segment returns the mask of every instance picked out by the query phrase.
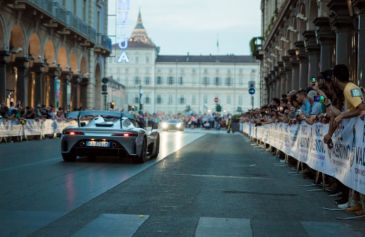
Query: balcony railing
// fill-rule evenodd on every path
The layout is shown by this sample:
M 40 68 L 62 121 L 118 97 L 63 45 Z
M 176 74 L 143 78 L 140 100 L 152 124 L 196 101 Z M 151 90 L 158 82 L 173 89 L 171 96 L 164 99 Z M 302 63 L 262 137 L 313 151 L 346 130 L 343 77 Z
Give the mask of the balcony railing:
M 98 46 L 111 52 L 112 46 L 111 39 L 105 35 L 97 36 L 96 31 L 92 26 L 86 24 L 78 17 L 73 14 L 69 11 L 62 7 L 57 1 L 49 0 L 18 0 L 19 4 L 21 2 L 27 4 L 52 18 L 53 20 L 62 25 L 67 29 L 71 30 L 85 38 L 94 44 Z
M 97 35 L 96 47 L 97 47 L 108 50 L 110 53 L 112 50 L 112 42 L 110 38 L 108 36 L 100 34 L 99 32 Z

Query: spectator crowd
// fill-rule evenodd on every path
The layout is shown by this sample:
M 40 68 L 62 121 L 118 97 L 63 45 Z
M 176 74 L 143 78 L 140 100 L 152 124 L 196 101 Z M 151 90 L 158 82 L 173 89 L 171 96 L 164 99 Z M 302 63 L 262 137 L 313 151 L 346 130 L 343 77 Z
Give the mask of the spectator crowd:
M 61 120 L 65 119 L 65 115 L 66 113 L 62 107 L 59 107 L 56 112 L 56 108 L 52 105 L 48 106 L 42 105 L 38 105 L 34 108 L 27 106 L 24 107 L 21 102 L 17 102 L 15 105 L 14 102 L 10 102 L 10 106 L 8 106 L 4 103 L 1 103 L 0 108 L 0 119 L 16 120 L 17 118 L 18 120 L 25 119 L 54 119 Z
M 256 126 L 273 123 L 282 122 L 290 124 L 303 123 L 312 124 L 318 122 L 329 124 L 329 129 L 327 134 L 323 138 L 324 143 L 331 149 L 333 148 L 332 137 L 342 120 L 359 116 L 364 118 L 365 112 L 364 89 L 354 83 L 355 80 L 350 80 L 349 71 L 346 65 L 336 65 L 333 69 L 322 72 L 315 78 L 311 78 L 309 87 L 305 89 L 301 89 L 297 91 L 291 91 L 287 94 L 282 95 L 281 98 L 273 98 L 270 104 L 243 114 L 243 121 L 252 123 Z M 357 215 L 365 215 L 365 203 L 364 196 L 355 191 L 351 190 L 335 179 L 330 177 L 327 181 L 328 184 L 326 190 L 331 193 L 340 195 L 337 201 L 339 209 L 344 209 Z M 308 176 L 313 176 L 314 171 L 307 167 L 303 171 Z

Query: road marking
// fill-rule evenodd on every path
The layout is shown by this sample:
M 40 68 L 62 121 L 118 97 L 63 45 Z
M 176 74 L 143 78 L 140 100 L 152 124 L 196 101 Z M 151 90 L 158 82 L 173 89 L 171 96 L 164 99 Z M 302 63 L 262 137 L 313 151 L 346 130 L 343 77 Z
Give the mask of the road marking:
M 102 214 L 74 234 L 73 237 L 88 237 L 92 236 L 95 237 L 102 236 L 106 236 L 110 237 L 117 236 L 129 237 L 133 236 L 138 229 L 149 217 L 148 215 L 139 215 L 117 214 Z
M 310 237 L 328 237 L 343 236 L 360 237 L 363 235 L 359 232 L 356 232 L 352 230 L 351 230 L 349 226 L 342 223 L 336 222 L 311 222 L 307 221 L 309 222 L 301 222 L 302 225 L 307 233 Z
M 227 218 L 200 217 L 198 225 L 195 233 L 195 237 L 222 237 L 220 236 L 229 237 L 243 237 L 241 236 L 249 237 L 253 237 L 250 221 L 249 219 Z
M 211 175 L 193 174 L 183 174 L 177 173 L 172 175 L 181 176 L 186 176 L 197 177 L 214 178 L 219 178 L 236 179 L 271 179 L 266 177 L 252 176 L 227 176 L 215 175 Z
M 324 190 L 320 188 L 316 188 L 314 189 L 304 190 L 307 192 L 313 192 L 322 191 Z
M 338 208 L 334 208 L 322 207 L 323 210 L 332 211 L 344 211 L 344 209 Z

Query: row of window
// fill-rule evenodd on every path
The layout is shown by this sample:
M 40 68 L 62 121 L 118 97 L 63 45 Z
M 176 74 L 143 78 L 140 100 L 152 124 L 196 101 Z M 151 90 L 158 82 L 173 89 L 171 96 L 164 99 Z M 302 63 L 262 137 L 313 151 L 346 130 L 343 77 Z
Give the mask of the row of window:
M 111 72 L 115 71 L 119 74 L 124 72 L 127 74 L 132 71 L 130 68 L 125 68 L 125 69 L 117 67 L 118 68 L 113 67 L 115 68 L 110 68 Z M 190 69 L 186 69 L 183 68 L 179 69 L 181 75 L 182 74 L 183 74 L 191 72 L 191 74 L 196 75 L 198 70 L 194 68 Z M 157 74 L 161 74 L 168 71 L 169 74 L 175 74 L 176 70 L 172 68 L 167 68 L 165 69 L 157 69 Z M 224 69 L 226 70 L 220 69 L 215 69 L 215 74 L 224 73 L 225 70 L 227 74 L 231 74 L 233 70 L 229 69 Z M 257 71 L 256 69 L 250 69 L 250 72 L 246 72 L 246 74 L 248 74 L 255 75 Z M 133 71 L 137 73 L 141 72 L 144 71 L 139 68 L 135 68 Z M 207 74 L 213 70 L 203 69 L 203 74 Z M 244 69 L 239 69 L 238 71 L 240 75 L 244 74 Z M 146 68 L 145 71 L 148 75 L 151 71 L 151 68 Z M 109 60 L 115 60 L 111 58 L 110 58 Z
M 204 77 L 202 83 L 205 86 L 213 85 L 220 86 L 224 84 L 226 86 L 232 86 L 232 78 L 229 77 L 224 79 L 219 77 L 212 78 Z M 167 84 L 168 85 L 175 85 L 175 78 L 173 77 L 167 77 L 165 82 L 165 79 L 159 76 L 156 79 L 156 84 L 159 85 Z M 152 83 L 150 77 L 145 77 L 144 80 L 144 85 L 149 85 Z M 140 77 L 135 77 L 134 82 L 135 85 L 139 85 L 142 84 Z M 177 82 L 178 85 L 184 85 L 184 78 L 182 77 L 178 77 Z M 240 85 L 243 85 L 243 79 L 240 79 Z
M 182 105 L 186 104 L 187 102 L 186 98 L 183 96 L 179 96 L 181 97 L 177 98 L 179 104 Z M 163 100 L 162 96 L 158 95 L 157 94 L 156 100 L 156 104 L 163 104 L 164 101 Z M 148 96 L 144 97 L 144 104 L 148 104 L 147 105 L 152 103 L 152 99 Z M 167 99 L 167 103 L 165 104 L 172 105 L 173 103 L 173 97 L 171 94 Z M 225 103 L 227 104 L 231 104 L 232 102 L 232 97 L 227 95 Z M 244 96 L 240 95 L 238 97 L 238 103 L 239 105 L 243 105 L 243 97 Z M 191 104 L 194 105 L 198 104 L 197 103 L 197 99 L 194 95 L 192 98 Z M 208 103 L 208 97 L 206 96 L 204 96 L 203 101 L 204 105 Z M 134 99 L 134 103 L 137 104 L 139 104 L 139 98 L 137 95 Z

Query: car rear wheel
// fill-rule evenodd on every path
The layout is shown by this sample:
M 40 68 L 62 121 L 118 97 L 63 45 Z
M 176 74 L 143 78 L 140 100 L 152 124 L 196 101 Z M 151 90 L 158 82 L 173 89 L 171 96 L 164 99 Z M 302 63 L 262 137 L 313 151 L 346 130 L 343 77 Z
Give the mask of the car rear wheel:
M 157 158 L 158 154 L 159 154 L 160 144 L 160 139 L 159 134 L 156 139 L 154 152 L 151 156 L 152 159 Z
M 144 163 L 146 161 L 147 157 L 147 143 L 145 138 L 144 138 L 141 150 L 139 154 L 137 156 L 136 162 L 139 163 Z
M 72 162 L 76 161 L 76 157 L 77 159 L 76 155 L 75 155 L 72 153 L 64 153 L 63 155 L 62 153 L 63 160 L 66 162 Z

